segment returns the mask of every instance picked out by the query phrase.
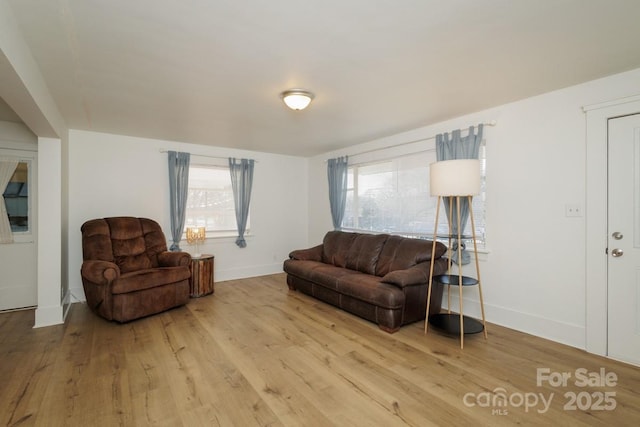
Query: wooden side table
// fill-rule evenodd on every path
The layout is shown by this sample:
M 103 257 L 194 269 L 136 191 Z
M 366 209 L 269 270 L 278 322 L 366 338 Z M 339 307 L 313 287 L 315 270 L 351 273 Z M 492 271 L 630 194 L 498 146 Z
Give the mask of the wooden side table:
M 190 268 L 191 272 L 190 285 L 190 297 L 199 297 L 211 294 L 214 292 L 214 255 L 201 254 L 198 258 L 192 258 Z

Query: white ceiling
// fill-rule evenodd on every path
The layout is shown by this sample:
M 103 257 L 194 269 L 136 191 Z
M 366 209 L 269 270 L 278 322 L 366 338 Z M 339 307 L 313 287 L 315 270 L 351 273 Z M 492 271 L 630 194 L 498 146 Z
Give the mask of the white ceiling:
M 640 0 L 246 0 L 242 1 L 202 0 L 8 0 L 56 103 L 70 128 L 294 155 L 310 156 L 441 121 L 472 112 L 623 71 L 640 67 Z M 316 98 L 308 109 L 297 113 L 284 108 L 278 93 L 294 86 L 314 91 Z
M 0 97 L 0 120 L 10 122 L 16 122 L 18 123 L 23 121 L 20 118 L 8 104 Z

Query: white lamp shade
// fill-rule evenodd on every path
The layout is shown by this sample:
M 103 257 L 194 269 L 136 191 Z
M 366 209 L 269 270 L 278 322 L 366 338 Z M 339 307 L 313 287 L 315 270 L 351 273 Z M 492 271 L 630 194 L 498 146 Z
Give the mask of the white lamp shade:
M 480 181 L 481 177 L 480 162 L 478 159 L 458 159 L 435 162 L 430 165 L 430 191 L 432 196 L 468 196 L 475 195 L 480 193 Z
M 284 91 L 281 96 L 284 102 L 288 107 L 294 110 L 302 110 L 306 108 L 310 103 L 314 97 L 312 93 L 302 90 L 295 90 Z

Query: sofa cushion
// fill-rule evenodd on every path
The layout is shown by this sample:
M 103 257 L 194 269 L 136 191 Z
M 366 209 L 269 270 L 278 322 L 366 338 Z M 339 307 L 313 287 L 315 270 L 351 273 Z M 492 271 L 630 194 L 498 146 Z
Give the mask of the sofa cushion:
M 120 275 L 122 276 L 113 282 L 112 293 L 119 294 L 132 292 L 172 283 L 179 282 L 190 278 L 190 271 L 189 267 L 184 266 L 180 267 L 166 267 L 142 270 Z
M 351 270 L 344 268 L 329 265 L 325 265 L 314 269 L 309 276 L 308 279 L 314 283 L 333 290 L 337 290 L 339 280 L 345 276 L 354 275 L 359 275 L 358 271 Z
M 380 254 L 381 250 L 389 236 L 385 234 L 359 234 L 354 240 L 346 255 L 346 268 L 368 274 L 375 275 L 376 267 Z
M 346 258 L 350 248 L 356 238 L 360 234 L 337 231 L 330 231 L 325 236 L 323 242 L 323 247 L 322 260 L 324 263 L 333 265 L 339 267 L 346 267 Z
M 115 258 L 115 262 L 120 269 L 121 273 L 125 273 L 152 268 L 152 264 L 145 251 L 141 253 L 136 255 L 124 256 L 118 256 Z
M 318 261 L 304 260 L 299 260 L 289 259 L 284 261 L 283 267 L 284 271 L 288 273 L 301 278 L 308 279 L 313 269 L 317 268 L 328 265 Z
M 376 268 L 376 276 L 383 276 L 392 271 L 406 269 L 411 267 L 417 264 L 431 259 L 432 249 L 432 241 L 426 240 L 405 238 L 391 235 L 386 241 L 380 255 Z M 436 259 L 440 258 L 446 251 L 446 246 L 437 241 L 435 256 Z
M 344 275 L 356 274 L 358 272 L 315 261 L 297 260 L 286 260 L 284 264 L 284 269 L 287 273 L 333 290 L 337 289 L 337 280 Z
M 404 306 L 405 299 L 404 292 L 398 287 L 381 282 L 381 278 L 376 276 L 360 273 L 345 275 L 337 279 L 337 290 L 341 293 L 366 302 L 376 306 L 391 309 L 398 309 Z

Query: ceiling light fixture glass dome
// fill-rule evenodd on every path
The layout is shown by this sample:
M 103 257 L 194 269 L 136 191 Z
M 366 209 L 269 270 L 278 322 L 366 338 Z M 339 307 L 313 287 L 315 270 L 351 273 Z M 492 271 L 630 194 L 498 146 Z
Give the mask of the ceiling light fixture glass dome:
M 286 91 L 282 92 L 281 97 L 286 105 L 293 110 L 302 110 L 306 108 L 314 98 L 314 96 L 311 92 L 301 89 L 291 89 Z

